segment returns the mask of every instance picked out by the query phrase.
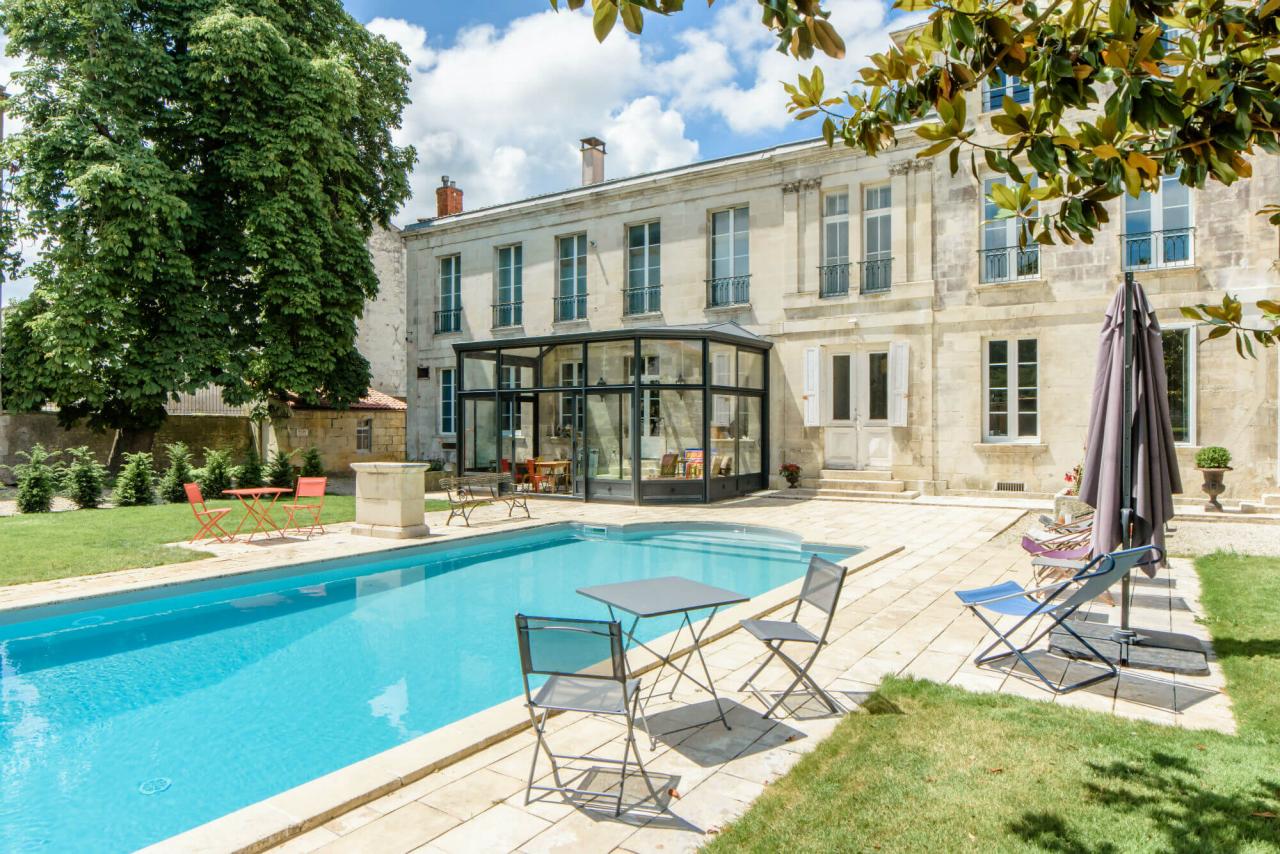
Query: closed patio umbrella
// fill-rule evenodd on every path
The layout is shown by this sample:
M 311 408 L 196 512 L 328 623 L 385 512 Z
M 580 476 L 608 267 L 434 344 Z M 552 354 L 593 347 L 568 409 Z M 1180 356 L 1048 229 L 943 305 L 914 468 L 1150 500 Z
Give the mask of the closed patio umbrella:
M 1108 308 L 1101 334 L 1080 495 L 1083 501 L 1096 509 L 1091 543 L 1094 556 L 1123 547 L 1151 543 L 1163 548 L 1165 524 L 1173 517 L 1173 494 L 1182 490 L 1175 452 L 1167 389 L 1167 379 L 1160 326 L 1141 286 L 1128 273 Z M 1125 579 L 1122 600 L 1121 631 L 1129 630 L 1129 578 Z M 1143 567 L 1149 575 L 1155 575 L 1155 566 Z

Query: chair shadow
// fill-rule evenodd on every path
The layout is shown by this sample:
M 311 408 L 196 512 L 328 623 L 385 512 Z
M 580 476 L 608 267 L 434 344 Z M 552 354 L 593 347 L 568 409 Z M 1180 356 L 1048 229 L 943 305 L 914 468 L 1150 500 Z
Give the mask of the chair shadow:
M 646 716 L 649 731 L 656 742 L 662 743 L 703 767 L 719 765 L 734 759 L 770 750 L 784 743 L 806 738 L 806 734 L 775 718 L 765 719 L 760 711 L 732 700 L 721 698 L 729 728 L 720 721 L 714 700 L 707 700 L 662 710 Z M 637 730 L 637 738 L 644 738 L 643 733 Z
M 702 831 L 669 811 L 682 778 L 678 775 L 665 774 L 649 770 L 649 777 L 657 794 L 656 800 L 639 770 L 632 766 L 623 780 L 620 768 L 593 765 L 582 769 L 566 771 L 562 768 L 562 780 L 566 785 L 607 794 L 543 791 L 535 793 L 529 803 L 567 804 L 594 821 L 611 821 L 629 825 Z M 622 788 L 621 812 L 615 815 L 619 784 Z
M 1175 713 L 1182 713 L 1197 704 L 1217 695 L 1217 691 L 1188 684 L 1129 672 L 1122 669 L 1118 677 L 1094 683 L 1077 690 Z M 1106 669 L 1087 661 L 1062 658 L 1042 650 L 1026 653 L 1028 657 L 1051 682 L 1060 685 L 1074 682 L 1106 673 Z M 1009 659 L 987 666 L 1041 688 L 1048 699 L 1051 695 L 1039 680 L 1017 659 Z

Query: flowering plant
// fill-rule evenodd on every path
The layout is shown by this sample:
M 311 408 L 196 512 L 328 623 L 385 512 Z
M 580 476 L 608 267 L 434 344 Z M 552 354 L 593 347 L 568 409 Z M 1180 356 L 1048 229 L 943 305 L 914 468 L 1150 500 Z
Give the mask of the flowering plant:
M 801 469 L 799 465 L 795 463 L 784 463 L 779 466 L 778 474 L 784 476 L 791 488 L 795 488 L 799 482 Z
M 1065 474 L 1064 481 L 1066 482 L 1069 495 L 1078 495 L 1082 478 L 1083 465 L 1079 463 L 1069 472 Z

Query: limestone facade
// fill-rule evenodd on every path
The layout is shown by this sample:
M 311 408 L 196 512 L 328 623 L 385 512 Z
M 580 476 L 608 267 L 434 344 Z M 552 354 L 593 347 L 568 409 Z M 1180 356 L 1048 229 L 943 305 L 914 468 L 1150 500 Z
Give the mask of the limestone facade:
M 357 325 L 357 348 L 371 364 L 371 388 L 402 399 L 406 395 L 405 302 L 405 248 L 398 227 L 375 228 L 368 245 L 379 283 L 379 292 L 376 298 L 366 302 L 363 315 Z
M 1083 455 L 1098 331 L 1129 258 L 1166 328 L 1186 327 L 1179 306 L 1219 301 L 1227 290 L 1251 301 L 1280 296 L 1277 231 L 1254 212 L 1280 197 L 1280 164 L 1273 158 L 1256 159 L 1252 180 L 1190 192 L 1190 230 L 1166 228 L 1120 197 L 1109 204 L 1110 220 L 1089 244 L 1043 247 L 1036 264 L 1018 264 L 1016 238 L 1002 243 L 994 225 L 984 225 L 984 171 L 950 174 L 945 158 L 917 159 L 918 139 L 905 129 L 899 147 L 876 158 L 814 142 L 799 143 L 430 220 L 406 228 L 408 459 L 449 458 L 455 437 L 441 432 L 441 371 L 453 368 L 456 342 L 549 335 L 564 332 L 732 320 L 771 341 L 768 467 L 798 462 L 808 482 L 822 469 L 886 470 L 920 491 L 1021 489 L 1029 493 L 1054 493 Z M 1191 495 L 1201 481 L 1190 462 L 1197 446 L 1223 444 L 1236 456 L 1227 496 L 1245 497 L 1276 490 L 1279 440 L 1277 352 L 1241 360 L 1228 339 L 1206 342 L 1204 329 L 1185 332 L 1184 483 Z M 730 209 L 746 214 L 750 295 L 743 304 L 709 307 L 709 280 L 716 270 L 715 214 Z M 660 312 L 627 314 L 628 240 L 632 225 L 660 222 Z M 580 234 L 587 236 L 586 316 L 557 322 L 554 310 L 559 284 L 558 239 Z M 522 256 L 521 323 L 495 327 L 499 249 L 519 245 Z M 460 265 L 461 307 L 458 331 L 436 332 L 442 265 Z M 976 94 L 969 113 L 990 129 Z M 848 257 L 847 274 L 825 262 Z M 1179 212 L 1169 209 L 1163 221 L 1177 224 Z

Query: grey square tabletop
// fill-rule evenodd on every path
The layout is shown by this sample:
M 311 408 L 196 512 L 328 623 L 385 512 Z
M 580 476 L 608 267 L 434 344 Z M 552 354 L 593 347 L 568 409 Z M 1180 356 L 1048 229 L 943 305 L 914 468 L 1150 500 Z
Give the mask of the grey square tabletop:
M 578 593 L 639 617 L 654 617 L 729 605 L 749 601 L 750 597 L 733 591 L 677 576 L 666 576 L 578 588 Z

